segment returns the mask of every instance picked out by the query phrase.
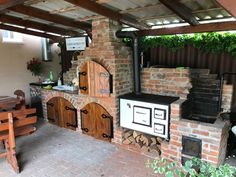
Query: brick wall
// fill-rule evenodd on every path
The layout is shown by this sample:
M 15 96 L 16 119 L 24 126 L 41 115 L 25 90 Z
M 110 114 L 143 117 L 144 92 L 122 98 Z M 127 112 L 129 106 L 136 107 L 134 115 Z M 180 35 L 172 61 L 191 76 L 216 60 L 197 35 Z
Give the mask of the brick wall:
M 92 22 L 92 32 L 93 38 L 92 42 L 89 47 L 87 47 L 85 51 L 81 52 L 78 57 L 77 63 L 73 63 L 73 67 L 65 76 L 66 82 L 69 82 L 72 78 L 76 76 L 76 67 L 81 68 L 87 61 L 92 60 L 100 64 L 107 69 L 112 76 L 113 84 L 113 92 L 110 96 L 105 98 L 93 97 L 86 95 L 81 94 L 75 95 L 71 95 L 76 101 L 76 107 L 78 111 L 78 131 L 80 131 L 81 123 L 80 110 L 85 106 L 90 103 L 94 102 L 99 104 L 106 109 L 113 118 L 113 127 L 114 137 L 111 141 L 121 144 L 122 142 L 122 136 L 123 132 L 121 127 L 119 125 L 119 101 L 118 96 L 127 93 L 131 92 L 133 87 L 132 78 L 132 54 L 130 48 L 125 46 L 121 39 L 116 38 L 115 33 L 122 27 L 117 23 L 105 18 L 100 18 Z M 43 97 L 44 117 L 46 117 L 46 102 L 54 96 L 68 97 L 66 96 L 68 95 L 61 92 L 53 91 L 47 91 L 43 90 Z M 72 98 L 68 98 L 69 100 Z
M 194 137 L 202 140 L 202 153 L 201 155 L 203 160 L 207 161 L 216 166 L 222 164 L 225 158 L 229 127 L 230 127 L 229 123 L 218 119 L 214 124 L 205 123 L 194 121 L 181 119 L 181 105 L 184 100 L 179 100 L 171 105 L 171 113 L 170 136 L 170 142 L 162 142 L 161 147 L 162 157 L 172 160 L 180 162 L 182 154 L 182 136 Z
M 177 96 L 181 98 L 186 99 L 189 92 L 189 90 L 192 86 L 190 77 L 189 76 L 189 69 L 183 69 L 183 70 L 172 68 L 144 68 L 142 71 L 141 84 L 142 92 L 145 93 L 156 94 L 170 96 Z

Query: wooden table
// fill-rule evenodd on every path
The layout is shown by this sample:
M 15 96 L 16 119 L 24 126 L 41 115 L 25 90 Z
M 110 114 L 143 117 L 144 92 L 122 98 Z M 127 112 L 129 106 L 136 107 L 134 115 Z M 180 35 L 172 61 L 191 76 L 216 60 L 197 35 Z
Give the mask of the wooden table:
M 6 109 L 13 108 L 16 104 L 20 103 L 20 100 L 16 98 L 8 96 L 0 96 L 0 109 Z

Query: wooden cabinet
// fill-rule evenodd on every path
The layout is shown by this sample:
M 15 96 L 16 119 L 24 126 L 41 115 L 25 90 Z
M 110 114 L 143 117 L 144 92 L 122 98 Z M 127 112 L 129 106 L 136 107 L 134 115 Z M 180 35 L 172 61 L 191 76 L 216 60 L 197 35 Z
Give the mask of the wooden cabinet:
M 76 130 L 77 126 L 77 111 L 69 101 L 63 98 L 59 97 L 54 97 L 47 102 L 47 109 L 48 121 L 53 124 L 58 125 L 58 126 L 74 130 Z
M 111 141 L 111 139 L 113 136 L 112 119 L 113 119 L 107 111 L 100 105 L 96 103 L 89 103 L 80 111 L 81 113 L 81 128 L 83 132 L 84 133 L 91 136 L 95 137 L 95 138 L 107 141 Z
M 79 84 L 80 93 L 85 94 L 96 97 L 106 97 L 110 96 L 111 90 L 112 90 L 111 85 L 112 85 L 111 81 L 112 81 L 110 73 L 101 65 L 93 61 L 87 61 L 80 69 L 80 74 L 79 72 L 80 77 L 79 80 L 80 86 Z

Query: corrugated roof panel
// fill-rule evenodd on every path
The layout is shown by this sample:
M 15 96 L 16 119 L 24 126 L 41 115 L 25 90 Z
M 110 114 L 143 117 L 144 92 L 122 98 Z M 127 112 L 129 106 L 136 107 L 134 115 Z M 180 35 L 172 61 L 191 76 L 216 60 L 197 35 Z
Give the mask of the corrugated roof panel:
M 50 12 L 53 11 L 65 8 L 69 8 L 73 6 L 73 5 L 65 1 L 61 0 L 48 0 L 46 1 L 41 1 L 31 5 L 33 7 L 48 11 Z

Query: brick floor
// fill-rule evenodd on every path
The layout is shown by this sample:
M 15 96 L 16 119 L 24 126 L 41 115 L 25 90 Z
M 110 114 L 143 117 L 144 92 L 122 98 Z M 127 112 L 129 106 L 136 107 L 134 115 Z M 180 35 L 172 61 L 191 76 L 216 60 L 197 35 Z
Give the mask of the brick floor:
M 16 175 L 4 159 L 0 159 L 0 177 L 79 177 L 140 177 L 153 176 L 150 170 L 145 167 L 145 163 L 148 158 L 139 154 L 132 152 L 126 150 L 117 145 L 97 140 L 91 137 L 72 131 L 55 126 L 48 123 L 42 122 L 39 126 L 37 132 L 31 135 L 17 138 L 17 157 L 22 170 L 20 174 Z

